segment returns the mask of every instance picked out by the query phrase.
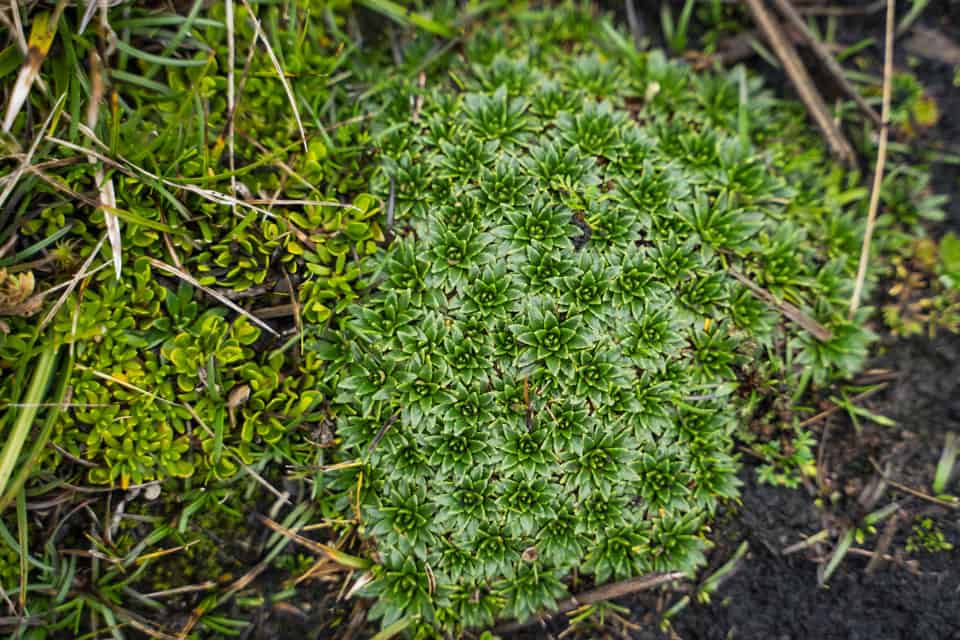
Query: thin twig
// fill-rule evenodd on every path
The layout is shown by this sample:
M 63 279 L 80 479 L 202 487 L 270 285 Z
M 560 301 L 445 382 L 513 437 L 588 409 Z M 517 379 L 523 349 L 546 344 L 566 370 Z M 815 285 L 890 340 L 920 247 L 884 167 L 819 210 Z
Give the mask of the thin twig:
M 808 548 L 825 541 L 829 538 L 830 534 L 829 530 L 825 529 L 808 537 L 801 541 L 783 548 L 780 552 L 781 555 L 789 555 Z
M 155 267 L 167 272 L 183 280 L 192 286 L 206 293 L 218 301 L 232 310 L 244 316 L 252 322 L 276 336 L 280 335 L 277 331 L 254 315 L 212 289 L 201 284 L 189 274 L 173 266 L 154 258 L 148 258 L 149 262 Z
M 843 407 L 834 403 L 831 407 L 815 415 L 800 422 L 796 427 L 803 428 L 821 421 L 837 412 Z M 853 404 L 867 398 L 884 389 L 889 385 L 886 383 L 882 383 L 876 387 L 863 392 L 854 396 L 849 401 Z
M 151 598 L 155 599 L 170 596 L 209 590 L 216 587 L 218 583 L 211 580 L 199 584 L 183 586 L 144 594 L 146 598 Z
M 282 503 L 293 505 L 288 492 L 281 492 L 264 479 L 260 474 L 255 471 L 248 465 L 243 465 L 242 469 L 256 481 L 271 493 Z
M 859 306 L 869 261 L 870 245 L 875 226 L 886 159 L 892 89 L 893 62 L 894 0 L 887 0 L 887 11 L 885 43 L 884 74 L 882 96 L 882 124 L 880 129 L 878 151 L 867 221 L 862 244 L 855 288 L 850 301 L 849 316 L 852 319 Z
M 305 151 L 309 151 L 306 134 L 305 133 L 294 93 L 283 69 L 268 39 L 263 31 L 260 21 L 254 12 L 248 0 L 242 0 L 244 6 L 247 10 L 248 16 L 254 27 L 256 35 L 264 45 L 273 66 L 288 98 L 294 115 Z
M 38 332 L 42 332 L 45 327 L 51 322 L 65 302 L 67 298 L 81 280 L 90 275 L 87 271 L 95 257 L 97 256 L 107 236 L 103 236 L 98 242 L 74 277 L 66 283 L 65 291 L 44 317 L 39 326 Z M 53 288 L 43 293 L 47 294 L 53 291 Z
M 882 126 L 883 120 L 847 79 L 842 68 L 827 48 L 809 28 L 790 0 L 773 0 L 780 11 L 797 30 L 813 51 L 817 57 L 838 83 L 840 87 L 849 97 L 853 99 L 863 112 L 867 116 L 878 126 Z
M 366 569 L 373 563 L 368 560 L 351 556 L 330 545 L 314 541 L 298 534 L 299 528 L 293 529 L 288 528 L 268 517 L 256 514 L 258 519 L 269 528 L 290 540 L 326 558 L 335 563 L 343 569 Z
M 755 21 L 783 64 L 784 68 L 811 116 L 826 139 L 835 157 L 842 162 L 849 165 L 854 164 L 855 154 L 852 147 L 834 121 L 792 44 L 782 33 L 776 21 L 766 8 L 761 0 L 746 0 Z
M 302 346 L 302 337 L 304 333 L 304 329 L 301 314 L 300 306 L 297 297 L 297 293 L 287 271 L 284 267 L 282 271 L 291 301 L 290 303 L 293 307 L 294 322 L 298 334 L 301 338 L 301 348 Z
M 12 19 L 11 31 L 13 32 L 15 42 L 22 55 L 26 57 L 29 51 L 29 45 L 23 31 L 23 27 L 20 15 L 20 3 L 16 0 L 10 0 L 10 11 Z
M 879 539 L 875 550 L 875 554 L 868 563 L 865 572 L 868 576 L 881 566 L 890 547 L 894 536 L 900 524 L 900 518 L 899 514 L 895 513 L 888 521 Z
M 732 266 L 727 269 L 731 275 L 745 286 L 756 297 L 777 309 L 783 315 L 811 334 L 822 342 L 830 340 L 833 336 L 828 329 L 795 306 L 788 302 L 778 300 L 770 293 L 750 280 L 743 274 Z
M 66 148 L 87 154 L 92 154 L 97 158 L 133 178 L 142 180 L 143 176 L 178 190 L 184 190 L 221 205 L 228 205 L 232 204 L 252 210 L 271 218 L 277 217 L 269 211 L 232 196 L 196 186 L 188 183 L 178 183 L 162 177 L 134 164 L 122 156 L 113 159 L 82 145 L 78 145 L 66 140 L 47 135 L 45 139 Z M 81 124 L 77 129 L 95 144 L 106 151 L 110 150 L 89 128 Z M 355 205 L 330 202 L 324 206 L 335 206 L 346 209 L 359 210 Z
M 643 39 L 645 30 L 645 26 L 642 19 L 638 13 L 633 0 L 625 0 L 625 7 L 629 28 L 635 47 L 639 50 L 643 50 Z
M 23 173 L 29 166 L 41 140 L 45 138 L 45 132 L 49 126 L 52 119 L 59 109 L 61 104 L 66 99 L 66 93 L 62 93 L 49 113 L 26 155 L 8 180 L 3 192 L 0 195 L 0 207 L 4 204 L 7 198 L 13 190 L 16 184 Z
M 960 503 L 951 502 L 940 499 L 887 478 L 886 482 L 892 487 L 918 498 L 949 509 L 956 509 L 960 508 Z
M 881 11 L 886 0 L 878 0 L 869 5 L 861 7 L 838 7 L 830 5 L 826 5 L 803 7 L 797 10 L 803 15 L 818 16 L 831 16 L 836 17 L 869 15 Z
M 292 302 L 283 304 L 265 307 L 253 310 L 252 314 L 258 318 L 265 320 L 291 316 L 295 316 L 296 311 Z
M 400 417 L 400 412 L 396 412 L 388 419 L 380 429 L 373 440 L 371 442 L 368 448 L 368 455 L 371 454 L 377 445 L 389 429 Z

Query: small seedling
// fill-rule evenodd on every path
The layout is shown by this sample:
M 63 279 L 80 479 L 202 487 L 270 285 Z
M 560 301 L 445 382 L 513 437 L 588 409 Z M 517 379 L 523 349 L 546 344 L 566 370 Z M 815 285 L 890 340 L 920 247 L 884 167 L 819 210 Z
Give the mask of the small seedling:
M 906 543 L 906 550 L 910 553 L 924 552 L 931 553 L 935 553 L 952 550 L 954 545 L 947 541 L 942 531 L 936 523 L 930 518 L 917 518 L 913 525 L 911 534 Z

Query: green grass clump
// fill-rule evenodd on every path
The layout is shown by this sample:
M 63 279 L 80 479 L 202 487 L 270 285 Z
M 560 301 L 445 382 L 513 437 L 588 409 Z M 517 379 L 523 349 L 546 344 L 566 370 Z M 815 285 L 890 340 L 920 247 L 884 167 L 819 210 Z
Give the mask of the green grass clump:
M 656 55 L 600 55 L 588 41 L 571 45 L 520 31 L 508 43 L 477 37 L 447 83 L 395 103 L 380 139 L 384 161 L 374 186 L 382 200 L 395 203 L 394 241 L 375 259 L 371 293 L 350 310 L 341 342 L 337 434 L 344 441 L 343 455 L 364 461 L 341 478 L 358 500 L 366 535 L 376 541 L 383 563 L 369 592 L 380 597 L 370 614 L 388 626 L 404 618 L 449 630 L 485 625 L 555 607 L 575 568 L 600 583 L 653 571 L 691 571 L 703 561 L 705 527 L 720 501 L 738 493 L 732 437 L 739 414 L 750 406 L 739 378 L 779 362 L 785 344 L 794 366 L 808 367 L 815 380 L 854 370 L 863 358 L 869 334 L 844 318 L 856 256 L 855 226 L 826 192 L 832 183 L 818 157 L 797 146 L 770 96 L 740 74 L 699 76 Z M 731 273 L 735 269 L 780 300 L 791 302 L 832 332 L 823 342 L 806 333 L 756 297 Z
M 319 4 L 283 19 L 277 5 L 236 5 L 233 40 L 236 49 L 233 114 L 226 105 L 228 32 L 223 2 L 205 9 L 198 2 L 187 15 L 166 14 L 147 8 L 109 12 L 109 24 L 123 34 L 123 46 L 99 68 L 81 64 L 98 45 L 97 30 L 75 33 L 83 12 L 64 12 L 45 66 L 50 90 L 31 92 L 31 108 L 20 111 L 9 138 L 26 144 L 47 132 L 57 140 L 39 142 L 32 163 L 52 163 L 42 176 L 28 172 L 21 177 L 0 220 L 0 377 L 6 378 L 37 354 L 44 341 L 68 345 L 77 365 L 71 372 L 72 402 L 60 413 L 39 462 L 44 471 L 64 470 L 67 456 L 89 463 L 81 477 L 91 483 L 124 487 L 146 481 L 199 476 L 202 481 L 226 477 L 264 457 L 294 457 L 290 450 L 306 444 L 292 432 L 319 405 L 321 390 L 296 341 L 280 335 L 289 327 L 324 325 L 356 296 L 357 261 L 374 252 L 382 237 L 376 201 L 367 194 L 368 112 L 334 76 L 362 72 L 362 65 L 342 49 L 344 16 Z M 98 163 L 90 161 L 87 148 L 113 160 L 105 174 L 113 186 L 120 229 L 121 273 L 115 276 L 103 209 L 96 207 Z M 230 297 L 243 310 L 287 308 L 269 317 L 272 334 L 158 265 L 156 261 L 175 265 L 198 283 Z M 255 36 L 254 17 L 297 90 L 293 107 L 262 41 Z M 81 130 L 95 72 L 108 87 L 90 129 Z M 87 259 L 89 267 L 38 340 L 38 325 Z M 66 96 L 49 132 L 40 126 L 60 95 Z M 18 401 L 18 385 L 0 384 L 0 403 Z M 13 146 L 1 162 L 8 175 L 21 161 Z M 293 114 L 294 107 L 305 118 L 306 139 L 301 139 Z M 7 89 L 16 77 L 12 66 L 1 75 Z M 42 300 L 30 295 L 58 286 Z M 224 203 L 236 195 L 239 206 Z

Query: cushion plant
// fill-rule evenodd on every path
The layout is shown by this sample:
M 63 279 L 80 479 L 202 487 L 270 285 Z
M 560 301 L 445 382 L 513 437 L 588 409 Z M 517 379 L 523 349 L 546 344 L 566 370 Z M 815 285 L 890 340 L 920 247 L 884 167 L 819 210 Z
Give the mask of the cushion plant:
M 808 367 L 814 381 L 854 369 L 862 357 L 869 334 L 844 318 L 856 253 L 857 226 L 829 194 L 822 161 L 787 136 L 787 119 L 768 95 L 742 74 L 697 76 L 655 54 L 609 59 L 588 48 L 519 46 L 494 57 L 496 37 L 466 47 L 468 64 L 449 73 L 452 79 L 413 98 L 405 92 L 389 107 L 380 149 L 384 158 L 375 189 L 390 209 L 393 239 L 376 261 L 369 294 L 350 310 L 341 341 L 337 432 L 344 457 L 362 461 L 340 474 L 346 504 L 354 504 L 383 561 L 368 592 L 380 596 L 371 613 L 389 626 L 403 619 L 448 630 L 491 624 L 496 618 L 524 618 L 554 604 L 567 590 L 565 579 L 577 567 L 599 582 L 655 571 L 690 571 L 703 561 L 705 527 L 720 502 L 738 494 L 731 434 L 751 403 L 739 377 L 774 366 Z M 824 328 L 818 339 L 783 317 L 772 300 L 789 302 Z

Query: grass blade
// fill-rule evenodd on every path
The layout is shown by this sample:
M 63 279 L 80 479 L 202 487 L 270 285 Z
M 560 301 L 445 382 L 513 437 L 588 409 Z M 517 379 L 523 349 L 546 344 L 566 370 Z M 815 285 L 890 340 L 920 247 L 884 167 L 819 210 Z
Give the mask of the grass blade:
M 53 41 L 60 16 L 66 3 L 65 0 L 60 0 L 53 13 L 43 12 L 34 17 L 29 40 L 29 47 L 26 60 L 21 69 L 12 91 L 2 126 L 3 132 L 9 132 L 16 118 L 27 99 L 33 83 L 38 77 L 40 69 Z
M 15 45 L 11 44 L 0 53 L 0 80 L 23 64 L 24 58 Z
M 47 443 L 62 409 L 72 375 L 74 359 L 70 358 L 67 365 L 60 371 L 54 403 L 47 415 L 39 436 L 34 441 L 29 456 L 19 470 L 0 500 L 0 514 L 2 514 L 13 500 L 21 491 Z
M 51 340 L 44 348 L 35 367 L 32 379 L 24 400 L 25 406 L 20 411 L 0 455 L 0 492 L 6 492 L 7 484 L 38 410 L 51 376 L 59 348 Z
M 195 1 L 190 11 L 179 26 L 177 31 L 173 38 L 168 42 L 161 52 L 160 57 L 165 58 L 169 57 L 190 33 L 199 13 L 202 4 L 202 0 L 195 0 Z M 153 77 L 162 65 L 155 64 L 146 70 L 145 77 L 149 79 Z
M 208 64 L 207 59 L 182 59 L 153 54 L 140 50 L 125 43 L 121 40 L 117 40 L 115 44 L 117 50 L 144 61 L 160 66 L 183 67 L 201 67 Z
M 19 595 L 19 604 L 21 612 L 25 610 L 29 568 L 28 561 L 28 551 L 29 550 L 27 513 L 26 506 L 25 493 L 21 491 L 17 493 L 17 510 L 18 541 L 20 548 L 19 560 L 20 568 Z
M 120 209 L 112 205 L 105 205 L 101 207 L 105 211 L 130 224 L 141 226 L 160 231 L 170 233 L 175 233 L 175 229 L 169 225 L 157 221 L 151 220 L 140 215 L 124 209 Z
M 372 637 L 371 640 L 389 640 L 396 637 L 408 627 L 414 619 L 410 616 L 406 616 L 387 626 Z
M 136 74 L 117 69 L 109 69 L 108 74 L 115 80 L 127 83 L 147 89 L 168 96 L 175 94 L 167 85 L 154 81 L 145 78 Z
M 3 267 L 19 263 L 36 254 L 57 241 L 71 231 L 73 227 L 73 223 L 68 223 L 46 238 L 7 258 L 0 259 L 0 267 Z
M 824 569 L 819 581 L 821 586 L 826 585 L 828 581 L 850 549 L 854 539 L 854 531 L 851 529 L 846 531 L 837 546 Z
M 166 16 L 154 16 L 112 20 L 111 23 L 114 29 L 127 28 L 133 29 L 144 27 L 154 27 L 177 26 L 187 22 L 188 18 L 180 15 L 168 15 Z M 196 18 L 191 21 L 193 26 L 198 27 L 224 28 L 223 22 L 208 18 Z
M 947 432 L 945 444 L 936 468 L 934 481 L 932 486 L 934 494 L 939 496 L 944 493 L 947 486 L 957 459 L 958 451 L 958 440 L 955 432 Z
M 359 4 L 371 10 L 386 16 L 403 25 L 414 26 L 439 36 L 447 38 L 453 37 L 454 31 L 449 27 L 421 14 L 416 13 L 390 0 L 360 0 Z

